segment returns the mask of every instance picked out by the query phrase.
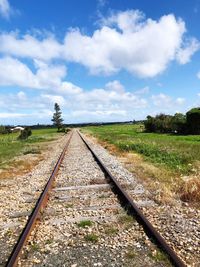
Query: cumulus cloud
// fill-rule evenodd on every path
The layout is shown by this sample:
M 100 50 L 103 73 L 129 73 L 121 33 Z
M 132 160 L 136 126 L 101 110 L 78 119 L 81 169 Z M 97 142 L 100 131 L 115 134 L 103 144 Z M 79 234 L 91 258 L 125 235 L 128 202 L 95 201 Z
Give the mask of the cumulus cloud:
M 79 119 L 79 121 L 84 121 L 87 115 L 88 122 L 90 120 L 96 121 L 109 120 L 125 120 L 126 118 L 131 116 L 134 110 L 140 110 L 147 106 L 147 100 L 128 91 L 122 90 L 118 90 L 118 86 L 124 88 L 120 81 L 116 80 L 110 82 L 105 85 L 105 88 L 95 88 L 89 91 L 85 91 L 75 85 L 65 81 L 57 91 L 48 91 L 47 93 L 38 91 L 37 96 L 30 96 L 22 90 L 15 94 L 4 94 L 0 95 L 0 105 L 2 109 L 8 110 L 13 113 L 17 113 L 18 110 L 31 110 L 29 114 L 37 110 L 43 114 L 44 110 L 52 111 L 54 102 L 59 103 L 64 111 L 63 114 L 68 120 Z M 50 115 L 49 119 L 51 119 Z
M 200 46 L 200 43 L 194 38 L 193 38 L 188 41 L 188 42 L 184 47 L 179 49 L 177 53 L 177 59 L 180 64 L 185 64 L 189 62 L 191 58 L 191 57 L 195 52 L 199 50 Z
M 125 88 L 124 87 L 121 83 L 120 81 L 116 80 L 109 82 L 105 85 L 105 88 L 112 91 L 116 91 L 118 93 L 123 93 L 125 92 Z
M 92 74 L 111 74 L 116 73 L 121 70 L 125 70 L 140 77 L 153 77 L 163 72 L 171 61 L 176 60 L 181 64 L 185 64 L 190 61 L 191 57 L 199 48 L 199 42 L 194 38 L 185 38 L 186 28 L 184 21 L 176 18 L 173 14 L 165 15 L 156 20 L 149 18 L 145 18 L 144 14 L 137 10 L 128 10 L 123 12 L 113 13 L 107 18 L 102 18 L 99 28 L 92 33 L 92 35 L 87 35 L 81 32 L 79 28 L 71 29 L 66 33 L 63 42 L 59 42 L 53 34 L 45 34 L 43 38 L 34 36 L 27 34 L 23 36 L 16 32 L 4 33 L 0 34 L 0 52 L 6 55 L 10 56 L 34 59 L 44 62 L 49 62 L 55 60 L 64 60 L 67 62 L 75 62 L 87 67 Z
M 9 57 L 0 58 L 0 85 L 9 86 L 20 86 L 24 87 L 40 89 L 49 88 L 55 89 L 61 85 L 61 81 L 66 75 L 66 70 L 65 66 L 60 65 L 54 66 L 56 65 L 50 65 L 38 63 L 36 65 L 36 73 L 32 72 L 27 65 L 16 59 Z
M 8 1 L 9 0 L 0 0 L 0 13 L 4 18 L 8 19 L 10 15 L 11 9 L 10 5 Z
M 3 119 L 12 118 L 16 118 L 27 117 L 28 115 L 29 114 L 17 113 L 10 113 L 0 112 L 0 118 L 5 118 Z
M 173 14 L 163 16 L 157 21 L 150 19 L 145 19 L 144 14 L 136 10 L 129 10 L 124 12 L 120 12 L 108 18 L 103 20 L 103 25 L 90 36 L 83 34 L 77 29 L 72 30 L 65 36 L 65 59 L 83 64 L 88 67 L 91 73 L 101 73 L 108 74 L 115 73 L 120 70 L 124 69 L 135 75 L 142 77 L 153 77 L 163 72 L 171 61 L 177 59 L 182 64 L 187 63 L 192 55 L 199 47 L 199 43 L 194 39 L 185 47 L 183 38 L 186 31 L 185 22 L 180 19 L 177 20 Z
M 152 95 L 151 99 L 152 99 L 154 105 L 158 107 L 167 108 L 171 107 L 175 105 L 181 105 L 185 103 L 185 99 L 180 97 L 179 97 L 175 99 L 174 99 L 171 97 L 165 94 L 161 93 L 157 95 Z
M 29 34 L 23 35 L 25 36 L 20 36 L 19 33 L 15 32 L 11 32 L 9 33 L 2 33 L 0 36 L 0 44 L 1 42 L 0 51 L 3 53 L 18 57 L 21 57 L 41 60 L 44 61 L 49 61 L 56 58 L 61 58 L 62 56 L 61 52 L 62 50 L 62 45 L 57 41 L 53 35 L 50 35 L 46 37 L 41 40 Z

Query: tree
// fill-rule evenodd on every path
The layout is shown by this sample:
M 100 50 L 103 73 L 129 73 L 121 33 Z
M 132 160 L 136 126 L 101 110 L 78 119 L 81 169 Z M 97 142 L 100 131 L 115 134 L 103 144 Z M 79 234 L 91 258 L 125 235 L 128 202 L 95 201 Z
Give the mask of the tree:
M 186 116 L 184 114 L 180 113 L 177 113 L 173 116 L 172 121 L 172 128 L 173 132 L 180 134 L 182 134 L 186 133 Z
M 172 116 L 170 115 L 160 114 L 158 115 L 154 116 L 156 117 L 147 116 L 147 120 L 144 123 L 146 132 L 150 132 L 165 133 L 170 133 L 172 130 Z
M 60 111 L 60 107 L 56 102 L 54 106 L 55 113 L 53 115 L 52 122 L 53 120 L 53 125 L 54 125 L 58 128 L 58 132 L 62 127 L 62 124 L 63 120 L 61 116 L 62 112 Z
M 198 108 L 194 108 L 190 110 L 186 113 L 186 117 L 187 123 L 188 132 L 192 134 L 200 134 L 200 107 L 196 107 Z

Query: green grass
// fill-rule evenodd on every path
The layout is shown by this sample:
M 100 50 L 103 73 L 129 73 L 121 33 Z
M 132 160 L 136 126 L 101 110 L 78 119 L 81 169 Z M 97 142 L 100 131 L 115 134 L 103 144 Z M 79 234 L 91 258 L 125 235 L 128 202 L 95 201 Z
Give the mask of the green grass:
M 82 220 L 84 221 L 81 221 L 77 224 L 79 228 L 80 227 L 84 228 L 88 226 L 92 226 L 93 222 L 92 224 L 92 221 L 88 220 Z
M 167 265 L 167 267 L 169 263 L 171 267 L 171 265 L 169 259 L 167 255 L 168 254 L 165 254 L 162 250 L 158 249 L 154 251 L 149 254 L 150 257 L 156 262 L 165 262 Z
M 88 132 L 92 134 L 96 137 L 103 141 L 107 142 L 114 145 L 122 151 L 134 151 L 142 155 L 147 160 L 154 163 L 178 172 L 183 173 L 188 173 L 191 169 L 191 165 L 196 161 L 200 161 L 200 135 L 196 135 L 180 136 L 169 134 L 164 134 L 146 133 L 142 132 L 143 125 L 139 124 L 135 125 L 129 125 L 117 125 L 95 126 L 83 128 L 83 131 Z
M 95 234 L 88 234 L 84 236 L 84 239 L 87 241 L 95 243 L 98 241 L 98 236 Z
M 27 139 L 29 140 L 21 141 L 17 139 L 19 133 L 5 134 L 0 134 L 0 167 L 3 167 L 4 164 L 6 164 L 15 157 L 20 155 L 34 153 L 40 153 L 37 146 L 36 145 L 40 144 L 41 142 L 45 142 L 53 140 L 57 138 L 61 134 L 57 133 L 57 129 L 41 129 L 37 130 L 32 130 L 32 135 Z

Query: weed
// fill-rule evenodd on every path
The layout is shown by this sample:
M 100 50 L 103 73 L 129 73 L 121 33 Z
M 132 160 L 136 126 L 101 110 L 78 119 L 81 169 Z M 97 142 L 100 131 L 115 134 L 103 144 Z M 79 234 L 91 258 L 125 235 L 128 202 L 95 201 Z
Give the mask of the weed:
M 72 208 L 73 207 L 73 203 L 68 203 L 64 206 L 67 208 Z
M 6 233 L 6 236 L 11 237 L 13 233 L 14 232 L 10 229 L 8 229 Z
M 47 239 L 45 242 L 45 244 L 52 244 L 53 243 L 53 239 Z
M 40 249 L 40 248 L 39 244 L 38 244 L 34 242 L 34 243 L 31 244 L 31 247 L 32 251 L 39 251 Z
M 169 259 L 167 255 L 162 251 L 159 249 L 155 250 L 153 250 L 149 255 L 154 261 L 159 262 L 164 262 L 169 263 Z
M 126 258 L 130 259 L 134 259 L 136 257 L 136 253 L 132 250 L 128 250 L 125 255 Z
M 92 226 L 93 222 L 89 220 L 82 220 L 84 221 L 80 221 L 77 225 L 79 226 L 77 227 L 81 227 L 84 228 L 88 226 Z
M 126 214 L 121 216 L 118 218 L 118 220 L 120 223 L 124 223 L 124 224 L 133 222 L 133 217 L 129 215 Z
M 95 243 L 98 241 L 98 236 L 95 234 L 88 234 L 84 236 L 84 239 L 87 241 Z
M 41 154 L 41 151 L 33 148 L 32 149 L 24 151 L 23 153 L 24 155 L 31 154 Z
M 117 228 L 111 227 L 107 227 L 105 230 L 105 234 L 109 235 L 113 235 L 117 233 L 118 233 L 119 230 Z

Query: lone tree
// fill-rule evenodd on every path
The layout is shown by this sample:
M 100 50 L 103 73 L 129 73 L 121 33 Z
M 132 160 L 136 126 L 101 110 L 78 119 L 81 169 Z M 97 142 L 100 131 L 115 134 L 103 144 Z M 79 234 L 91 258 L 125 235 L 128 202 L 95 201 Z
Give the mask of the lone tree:
M 55 113 L 53 115 L 52 122 L 53 120 L 53 125 L 54 125 L 58 128 L 58 132 L 62 127 L 62 124 L 63 120 L 61 116 L 62 112 L 60 111 L 60 107 L 56 102 L 54 106 Z

